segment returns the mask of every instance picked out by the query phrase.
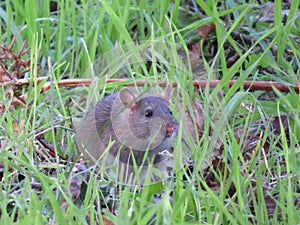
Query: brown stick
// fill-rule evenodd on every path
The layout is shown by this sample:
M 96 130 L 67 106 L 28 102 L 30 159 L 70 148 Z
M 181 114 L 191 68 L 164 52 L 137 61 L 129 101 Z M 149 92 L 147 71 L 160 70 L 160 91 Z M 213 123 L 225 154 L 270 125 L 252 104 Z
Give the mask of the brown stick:
M 15 79 L 8 81 L 2 82 L 1 81 L 0 86 L 3 88 L 7 86 L 11 86 L 15 85 L 18 86 L 22 85 L 26 85 L 30 83 L 30 78 L 23 78 L 21 79 Z M 46 79 L 49 79 L 46 77 L 40 77 L 38 78 L 37 78 L 36 82 L 39 83 Z
M 61 80 L 57 82 L 58 87 L 74 87 L 83 86 L 87 86 L 91 85 L 93 80 L 91 79 L 63 79 L 65 80 Z M 50 82 L 46 82 L 43 87 L 42 90 L 42 92 L 44 92 L 50 89 L 52 83 Z
M 274 87 L 283 92 L 288 92 L 293 89 L 295 92 L 299 93 L 299 87 L 296 83 L 293 85 L 287 85 L 279 82 L 267 81 L 243 81 L 243 89 L 255 90 L 259 90 L 272 91 Z M 69 87 L 88 86 L 92 84 L 93 80 L 91 79 L 66 79 L 58 81 L 58 87 Z M 143 86 L 146 84 L 150 84 L 150 81 L 146 80 L 138 80 L 130 82 L 132 80 L 124 79 L 107 79 L 105 83 L 123 82 L 127 82 L 126 86 L 132 86 L 136 85 L 139 86 Z M 196 80 L 192 82 L 196 88 L 204 88 L 207 86 L 211 88 L 215 88 L 222 81 L 218 80 L 213 80 L 209 81 L 205 80 Z M 22 85 L 29 84 L 30 80 L 28 77 L 24 79 L 19 79 L 7 82 L 0 83 L 0 85 L 3 89 L 5 86 L 18 85 Z M 46 82 L 42 89 L 42 93 L 50 89 L 52 82 Z M 168 81 L 164 79 L 158 81 L 159 86 L 164 87 L 167 85 Z M 228 83 L 229 87 L 231 87 L 237 82 L 234 80 L 229 80 Z M 37 83 L 42 82 L 47 77 L 40 77 L 37 79 Z M 172 85 L 175 87 L 177 86 L 177 82 L 173 81 Z M 208 86 L 207 82 L 209 82 Z
M 290 86 L 279 82 L 267 81 L 244 81 L 243 84 L 243 88 L 245 89 L 254 90 L 258 90 L 273 91 L 273 88 L 276 88 L 282 92 L 289 92 L 293 88 L 295 92 L 299 93 L 299 86 L 295 83 L 294 85 L 290 85 Z M 193 85 L 197 88 L 204 88 L 207 86 L 210 88 L 214 88 L 218 86 L 221 81 L 219 80 L 213 80 L 209 81 L 205 80 L 195 80 L 194 82 L 193 80 Z M 138 80 L 136 81 L 127 85 L 127 86 L 131 86 L 135 85 L 139 86 L 143 86 L 148 83 L 149 83 L 149 81 L 143 80 Z M 107 83 L 118 82 L 126 81 L 127 80 L 121 79 L 109 79 L 105 82 Z M 166 86 L 168 82 L 164 79 L 165 80 L 159 80 L 158 83 L 161 87 L 165 87 Z M 230 88 L 231 87 L 237 82 L 234 80 L 230 80 L 228 83 Z M 177 82 L 173 80 L 172 86 L 175 87 L 177 86 Z M 209 85 L 207 85 L 207 82 L 209 82 Z
M 299 86 L 295 83 L 294 85 L 290 85 L 290 86 L 279 82 L 267 81 L 244 81 L 243 84 L 243 88 L 245 89 L 254 90 L 258 90 L 273 91 L 273 88 L 275 88 L 281 91 L 282 92 L 288 92 L 292 89 L 296 90 L 294 91 L 298 93 L 299 93 Z M 206 81 L 196 81 L 198 80 L 194 81 L 194 86 L 197 87 L 202 87 L 202 88 L 206 86 Z M 210 89 L 211 88 L 215 88 L 220 82 L 220 80 L 211 80 L 209 84 Z M 235 80 L 230 80 L 228 83 L 230 88 L 231 87 L 237 82 Z

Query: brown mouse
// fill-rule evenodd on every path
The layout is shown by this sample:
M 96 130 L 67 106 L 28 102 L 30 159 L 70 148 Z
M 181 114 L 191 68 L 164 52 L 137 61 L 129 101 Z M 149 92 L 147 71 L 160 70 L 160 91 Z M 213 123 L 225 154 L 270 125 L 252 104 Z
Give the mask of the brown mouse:
M 89 165 L 97 165 L 100 169 L 101 162 L 105 161 L 106 166 L 117 165 L 118 181 L 131 183 L 134 176 L 139 168 L 139 182 L 145 182 L 149 168 L 156 168 L 155 176 L 152 171 L 150 175 L 155 180 L 160 179 L 156 172 L 161 172 L 161 175 L 166 175 L 168 168 L 173 166 L 170 165 L 171 149 L 177 136 L 179 124 L 169 108 L 170 93 L 171 89 L 168 87 L 162 96 L 147 94 L 136 96 L 133 91 L 127 88 L 122 89 L 120 92 L 109 95 L 105 97 L 94 106 L 90 108 L 81 122 L 81 126 L 77 129 L 77 133 L 76 137 L 77 145 L 83 154 L 85 159 L 90 161 Z

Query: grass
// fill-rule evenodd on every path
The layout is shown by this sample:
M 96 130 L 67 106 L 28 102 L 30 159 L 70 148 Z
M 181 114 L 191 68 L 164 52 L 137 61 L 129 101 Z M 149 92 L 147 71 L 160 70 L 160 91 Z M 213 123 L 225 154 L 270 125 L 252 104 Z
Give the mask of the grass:
M 31 59 L 30 70 L 25 76 L 32 79 L 30 85 L 17 90 L 23 94 L 28 93 L 24 106 L 12 107 L 13 96 L 1 89 L 0 102 L 6 106 L 0 118 L 1 143 L 0 162 L 4 163 L 1 173 L 0 224 L 24 223 L 37 224 L 86 224 L 87 218 L 93 225 L 95 220 L 105 224 L 102 216 L 116 224 L 258 224 L 297 224 L 300 213 L 295 204 L 299 204 L 299 117 L 299 95 L 295 93 L 284 94 L 274 89 L 275 93 L 251 92 L 241 88 L 244 80 L 273 80 L 288 84 L 299 83 L 299 18 L 298 1 L 293 1 L 285 22 L 281 13 L 285 6 L 281 1 L 275 1 L 273 23 L 259 21 L 256 16 L 263 15 L 257 1 L 228 2 L 196 0 L 200 11 L 197 15 L 183 7 L 185 2 L 157 1 L 83 1 L 79 4 L 72 1 L 58 1 L 58 12 L 50 8 L 50 1 L 6 1 L 1 2 L 0 14 L 1 28 L 0 42 L 10 45 L 13 33 L 17 35 L 16 50 L 27 40 L 30 51 L 24 58 Z M 195 91 L 191 85 L 192 79 L 221 79 L 220 85 L 213 90 L 205 89 L 196 94 L 205 109 L 203 135 L 195 141 L 189 141 L 189 155 L 192 159 L 193 171 L 179 170 L 176 179 L 143 187 L 116 187 L 113 181 L 104 181 L 92 176 L 84 183 L 80 197 L 74 201 L 69 185 L 75 161 L 70 159 L 63 160 L 57 156 L 50 156 L 37 139 L 40 133 L 59 155 L 72 156 L 75 150 L 73 124 L 79 121 L 79 116 L 87 107 L 107 94 L 122 88 L 124 83 L 102 84 L 105 78 L 117 78 L 119 69 L 123 69 L 125 76 L 135 80 L 142 78 L 154 82 L 161 78 L 167 78 L 171 81 L 176 80 L 179 84 L 182 104 L 192 110 L 191 97 Z M 258 136 L 263 129 L 257 124 L 270 124 L 274 116 L 289 115 L 292 120 L 288 134 L 281 123 L 277 135 L 267 130 L 255 143 L 255 151 L 248 154 L 249 160 L 245 159 L 243 142 L 247 144 L 247 128 L 257 129 Z M 177 53 L 178 47 L 190 54 L 189 46 L 196 40 L 200 41 L 202 54 L 200 60 L 206 73 L 200 77 L 192 75 L 191 61 L 185 70 Z M 63 78 L 98 78 L 98 82 L 91 87 L 64 89 L 58 87 L 57 82 Z M 148 68 L 145 58 L 139 61 L 140 53 L 153 45 L 161 55 L 150 55 L 150 61 L 158 61 L 163 67 L 162 71 L 155 66 Z M 215 29 L 204 44 L 195 32 L 201 26 L 214 23 Z M 186 131 L 181 127 L 175 147 L 176 162 L 180 168 L 182 153 L 187 151 L 180 141 Z M 35 77 L 46 76 L 56 84 L 47 92 L 41 93 L 42 84 L 36 85 Z M 183 112 L 177 111 L 178 98 L 174 95 L 171 107 L 180 123 L 184 123 Z M 234 32 L 249 35 L 250 44 L 234 38 Z M 231 52 L 236 52 L 239 56 L 231 67 L 227 63 Z M 125 62 L 129 56 L 136 57 L 136 62 L 131 68 Z M 228 89 L 227 82 L 236 78 L 237 83 Z M 103 70 L 103 54 L 109 70 Z M 222 166 L 216 167 L 212 160 L 217 158 Z M 241 132 L 241 143 L 236 138 L 236 131 Z M 209 168 L 205 169 L 204 162 L 208 162 Z M 273 47 L 277 45 L 277 52 L 273 53 Z M 253 112 L 244 106 L 252 106 Z M 120 51 L 111 51 L 118 46 Z M 140 49 L 135 45 L 139 42 Z

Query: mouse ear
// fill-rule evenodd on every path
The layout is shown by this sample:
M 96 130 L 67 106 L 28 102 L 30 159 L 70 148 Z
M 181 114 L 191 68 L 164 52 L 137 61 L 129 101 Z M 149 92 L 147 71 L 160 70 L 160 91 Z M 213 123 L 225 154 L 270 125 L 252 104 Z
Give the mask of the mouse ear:
M 129 107 L 130 105 L 130 108 L 135 108 L 135 103 L 136 97 L 132 91 L 131 91 L 127 88 L 123 88 L 120 92 L 119 96 L 121 101 L 124 106 Z
M 163 94 L 165 100 L 169 103 L 171 102 L 171 100 L 172 92 L 173 92 L 171 84 L 167 84 L 166 88 Z

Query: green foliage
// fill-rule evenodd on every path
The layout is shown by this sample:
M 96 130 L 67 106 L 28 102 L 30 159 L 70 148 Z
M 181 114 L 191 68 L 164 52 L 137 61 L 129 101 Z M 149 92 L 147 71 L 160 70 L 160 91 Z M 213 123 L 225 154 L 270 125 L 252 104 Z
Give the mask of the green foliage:
M 299 95 L 295 93 L 284 94 L 275 89 L 276 101 L 260 99 L 262 92 L 252 92 L 243 89 L 243 81 L 248 80 L 274 80 L 288 84 L 299 83 L 300 54 L 299 45 L 293 37 L 299 35 L 299 1 L 292 1 L 286 21 L 282 22 L 282 1 L 275 1 L 273 23 L 259 21 L 257 17 L 261 11 L 258 7 L 258 1 L 196 1 L 201 12 L 196 13 L 186 7 L 187 1 L 162 1 L 156 0 L 124 1 L 120 0 L 82 1 L 52 1 L 48 0 L 34 1 L 7 1 L 0 2 L 0 42 L 10 45 L 13 33 L 17 35 L 16 50 L 27 40 L 30 52 L 25 56 L 31 60 L 30 71 L 24 75 L 32 80 L 29 86 L 21 90 L 22 94 L 28 93 L 24 106 L 10 111 L 12 99 L 7 97 L 4 90 L 0 89 L 0 100 L 6 106 L 0 118 L 1 130 L 1 142 L 9 142 L 0 149 L 0 161 L 4 163 L 1 186 L 0 203 L 0 224 L 13 224 L 15 220 L 20 224 L 87 224 L 86 215 L 93 222 L 97 220 L 103 225 L 103 215 L 116 224 L 251 224 L 267 224 L 270 219 L 268 215 L 268 201 L 265 197 L 266 193 L 278 195 L 272 219 L 274 224 L 278 223 L 277 215 L 282 213 L 282 223 L 296 224 L 300 217 L 299 210 L 295 206 L 294 200 L 300 196 L 295 187 L 299 184 L 299 156 L 300 118 Z M 155 82 L 162 77 L 177 81 L 181 89 L 182 104 L 191 108 L 190 104 L 194 90 L 191 84 L 193 77 L 190 65 L 182 70 L 177 48 L 182 48 L 188 56 L 190 43 L 201 42 L 201 58 L 206 80 L 221 79 L 220 85 L 213 90 L 206 89 L 197 94 L 205 109 L 203 134 L 197 143 L 189 143 L 195 169 L 189 174 L 184 170 L 179 170 L 175 181 L 158 183 L 144 187 L 122 187 L 118 190 L 111 183 L 102 181 L 93 176 L 87 181 L 83 196 L 74 203 L 68 186 L 74 162 L 69 159 L 62 163 L 58 157 L 44 156 L 43 164 L 37 156 L 35 139 L 41 132 L 59 155 L 72 155 L 76 150 L 72 125 L 78 120 L 77 116 L 86 108 L 81 102 L 91 103 L 104 95 L 122 87 L 127 83 L 102 84 L 105 78 L 118 78 L 118 70 L 124 69 L 126 77 L 136 80 L 142 78 Z M 116 57 L 116 70 L 108 74 L 103 71 L 94 70 L 103 55 L 118 47 L 125 49 L 133 56 L 139 56 L 143 45 L 148 46 L 156 40 L 167 41 L 169 54 L 156 56 L 167 70 L 169 74 L 153 65 L 149 69 L 145 60 L 131 67 L 121 61 L 123 56 Z M 281 122 L 279 136 L 265 132 L 256 144 L 256 152 L 249 156 L 251 160 L 246 163 L 243 157 L 242 142 L 236 141 L 235 130 L 242 129 L 242 139 L 246 137 L 246 129 L 256 127 L 258 120 L 270 125 L 273 116 L 288 115 L 291 120 L 289 134 L 285 131 Z M 203 162 L 211 166 L 211 155 L 219 142 L 223 144 L 222 162 L 225 170 L 211 169 L 219 186 L 219 190 L 213 190 L 206 182 L 208 178 L 204 176 Z M 63 78 L 95 78 L 99 80 L 92 88 L 61 89 L 56 83 Z M 205 44 L 196 31 L 199 27 L 213 23 L 216 27 Z M 54 84 L 48 92 L 40 93 L 44 83 L 37 84 L 34 78 L 46 75 Z M 243 45 L 234 38 L 234 32 L 248 35 L 252 43 Z M 228 65 L 227 49 L 233 50 L 239 56 L 232 66 Z M 171 107 L 182 124 L 182 112 L 176 111 L 177 101 L 174 97 Z M 269 144 L 268 161 L 264 161 L 262 145 Z M 174 146 L 179 156 L 185 149 L 180 140 Z M 266 190 L 264 184 L 274 182 L 275 177 L 277 182 L 271 190 Z M 234 87 L 228 88 L 228 80 L 236 79 Z M 113 204 L 107 200 L 106 191 L 113 196 Z M 213 43 L 217 44 L 213 56 L 209 50 Z M 15 131 L 12 125 L 16 118 L 20 122 Z M 178 141 L 186 132 L 180 127 Z M 38 181 L 41 186 L 35 189 L 32 180 Z M 117 208 L 117 216 L 110 212 L 113 207 Z M 285 165 L 279 164 L 282 157 L 287 161 Z M 234 188 L 236 192 L 231 195 L 227 194 Z M 58 3 L 53 9 L 49 8 L 53 3 Z M 271 51 L 277 45 L 276 55 Z M 19 173 L 10 173 L 10 167 Z M 159 193 L 163 193 L 160 198 L 153 197 Z M 107 190 L 103 191 L 102 185 L 107 185 Z M 68 146 L 64 152 L 61 145 Z M 254 110 L 249 110 L 246 106 L 251 106 Z

